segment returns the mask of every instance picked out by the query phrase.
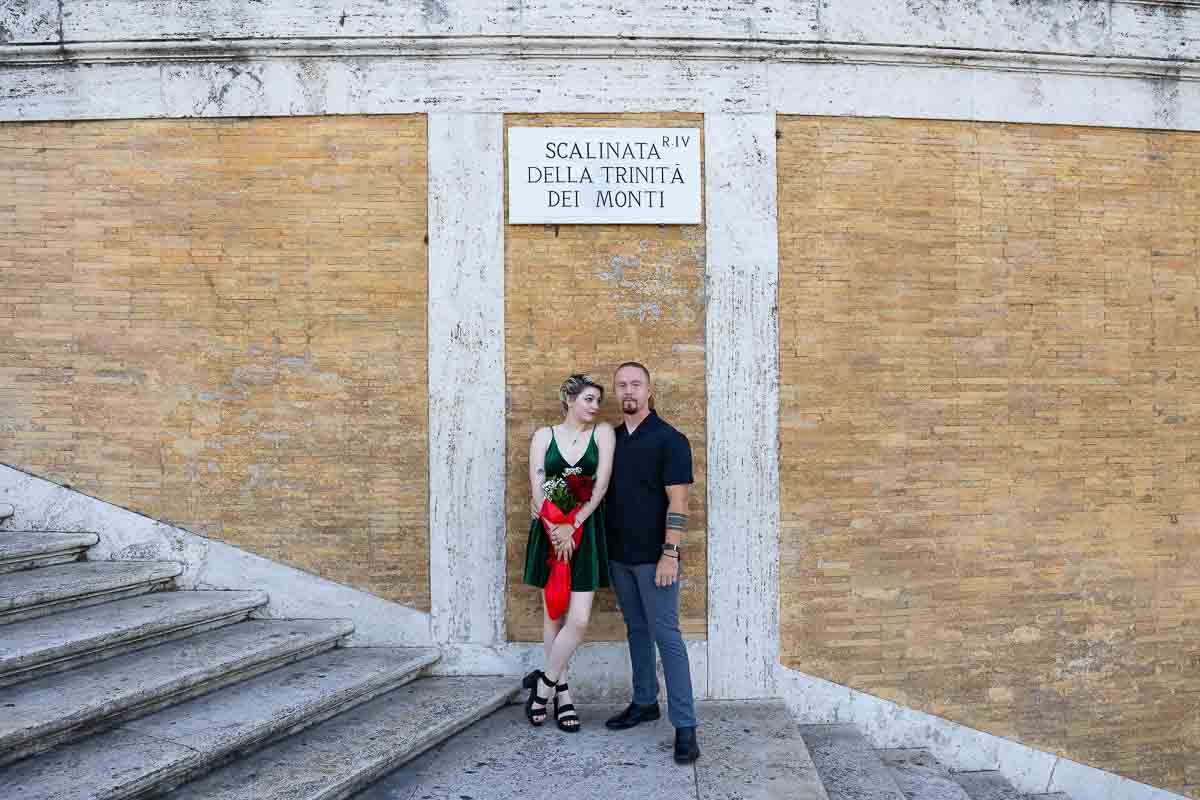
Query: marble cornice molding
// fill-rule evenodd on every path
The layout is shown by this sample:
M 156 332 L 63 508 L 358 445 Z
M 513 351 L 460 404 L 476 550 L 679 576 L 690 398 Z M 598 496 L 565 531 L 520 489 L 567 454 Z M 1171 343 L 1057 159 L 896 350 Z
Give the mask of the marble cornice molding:
M 614 59 L 660 61 L 705 61 L 769 63 L 804 63 L 969 69 L 993 71 L 1191 81 L 1200 80 L 1200 59 L 1142 58 L 828 42 L 777 41 L 724 39 L 604 37 L 442 36 L 374 37 L 217 40 L 212 39 L 0 46 L 0 66 L 17 67 L 179 62 L 267 61 L 275 59 L 357 59 L 470 60 L 515 59 L 579 61 Z
M 1200 8 L 1200 0 L 1112 0 L 1116 3 L 1127 5 L 1138 5 L 1164 7 L 1195 8 Z

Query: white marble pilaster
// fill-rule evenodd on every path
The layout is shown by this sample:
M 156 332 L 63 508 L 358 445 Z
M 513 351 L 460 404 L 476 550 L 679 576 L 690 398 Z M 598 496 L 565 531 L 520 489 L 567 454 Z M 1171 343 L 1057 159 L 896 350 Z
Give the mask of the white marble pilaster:
M 429 285 L 428 328 L 431 635 L 437 643 L 493 644 L 504 639 L 505 539 L 505 439 L 503 172 L 503 115 L 496 113 L 433 113 L 428 116 L 428 153 Z
M 779 510 L 778 421 L 779 375 L 777 295 L 778 283 L 775 116 L 771 113 L 740 114 L 712 113 L 705 116 L 707 265 L 706 269 L 707 319 L 708 586 L 709 696 L 715 700 L 773 696 L 779 625 Z

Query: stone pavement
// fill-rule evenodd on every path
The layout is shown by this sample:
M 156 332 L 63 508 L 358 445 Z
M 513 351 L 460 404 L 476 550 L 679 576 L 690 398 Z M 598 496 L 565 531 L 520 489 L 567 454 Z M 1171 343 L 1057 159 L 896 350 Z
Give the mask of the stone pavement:
M 579 734 L 562 733 L 550 722 L 538 730 L 528 725 L 520 705 L 507 706 L 355 796 L 359 800 L 635 800 L 827 800 L 795 721 L 781 702 L 698 702 L 702 758 L 695 765 L 679 766 L 672 759 L 673 730 L 666 718 L 619 733 L 605 729 L 603 721 L 620 710 L 620 706 L 580 705 L 584 728 Z

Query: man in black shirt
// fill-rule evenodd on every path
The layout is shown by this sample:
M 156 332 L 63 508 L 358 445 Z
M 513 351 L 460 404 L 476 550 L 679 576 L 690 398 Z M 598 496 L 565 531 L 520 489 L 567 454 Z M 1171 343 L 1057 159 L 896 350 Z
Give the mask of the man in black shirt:
M 614 379 L 614 391 L 622 406 L 624 424 L 617 428 L 613 470 L 606 498 L 606 520 L 612 581 L 627 626 L 634 694 L 632 703 L 620 714 L 606 722 L 608 728 L 620 730 L 660 718 L 654 648 L 656 643 L 662 660 L 668 696 L 668 715 L 676 730 L 674 757 L 678 763 L 691 763 L 699 757 L 689 660 L 678 622 L 680 548 L 687 521 L 689 484 L 694 483 L 690 445 L 686 437 L 659 417 L 650 406 L 651 383 L 648 369 L 634 361 L 619 366 Z

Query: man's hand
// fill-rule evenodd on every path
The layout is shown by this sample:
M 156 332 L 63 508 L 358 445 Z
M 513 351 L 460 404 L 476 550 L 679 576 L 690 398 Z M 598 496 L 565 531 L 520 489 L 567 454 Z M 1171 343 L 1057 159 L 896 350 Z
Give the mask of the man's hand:
M 655 579 L 656 586 L 661 587 L 666 587 L 675 583 L 678 579 L 679 563 L 679 559 L 675 557 L 663 554 L 660 558 L 657 564 Z

